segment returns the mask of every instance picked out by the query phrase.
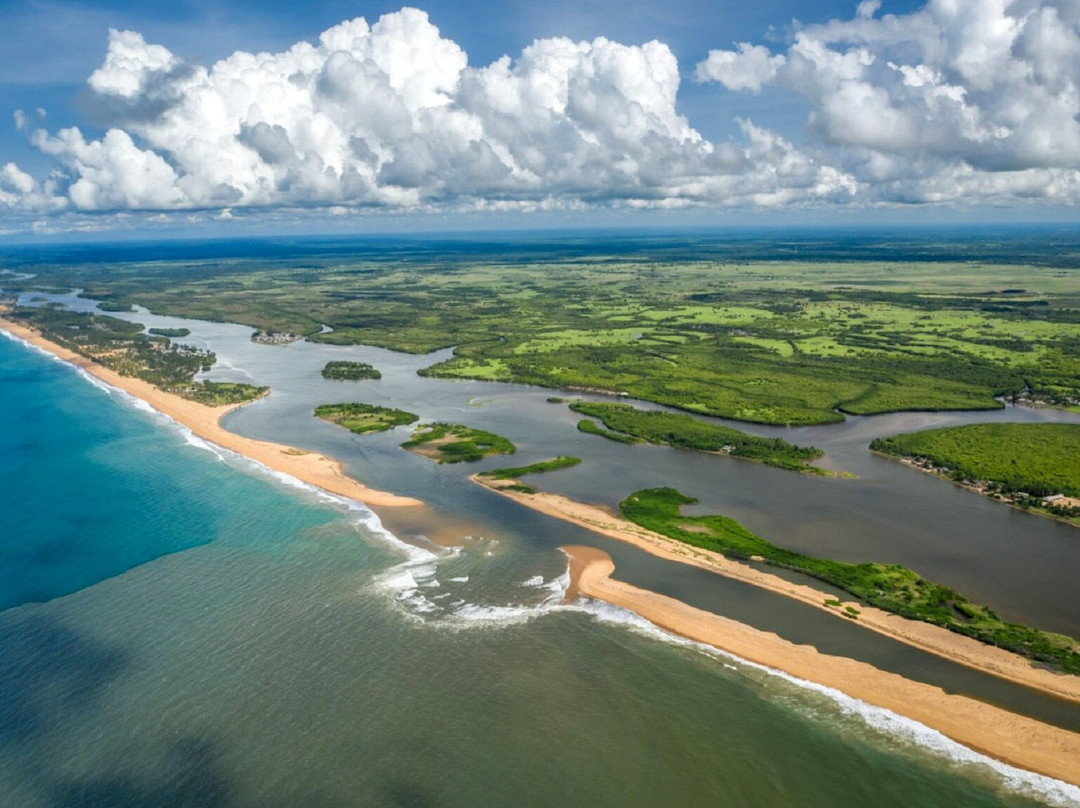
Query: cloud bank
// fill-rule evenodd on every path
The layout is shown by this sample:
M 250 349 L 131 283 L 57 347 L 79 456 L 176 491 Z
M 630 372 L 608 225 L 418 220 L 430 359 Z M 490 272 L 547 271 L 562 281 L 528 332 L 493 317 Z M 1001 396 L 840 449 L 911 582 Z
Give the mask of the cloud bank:
M 188 63 L 133 31 L 111 31 L 105 61 L 88 79 L 91 107 L 105 125 L 104 136 L 90 140 L 77 127 L 48 132 L 17 113 L 16 122 L 57 167 L 48 177 L 34 178 L 9 162 L 0 169 L 0 206 L 30 212 L 98 212 L 262 209 L 521 210 L 599 206 L 822 206 L 1035 199 L 1072 205 L 1080 192 L 1080 93 L 1080 3 L 991 0 L 934 0 L 914 14 L 877 17 L 879 0 L 863 0 L 850 20 L 800 28 L 782 53 L 748 43 L 710 52 L 693 73 L 697 82 L 722 84 L 730 92 L 768 92 L 776 86 L 800 94 L 810 110 L 801 143 L 741 119 L 738 139 L 714 144 L 702 136 L 676 108 L 681 73 L 674 53 L 660 41 L 632 47 L 600 38 L 587 43 L 558 38 L 536 40 L 519 54 L 479 68 L 418 9 L 404 8 L 373 23 L 354 18 L 279 53 L 235 53 L 209 67 Z M 722 106 L 727 91 L 717 88 L 716 103 Z
M 800 29 L 785 52 L 773 54 L 766 48 L 741 42 L 734 51 L 716 50 L 696 66 L 695 77 L 699 82 L 719 82 L 731 90 L 754 91 L 773 85 L 798 93 L 809 103 L 809 133 L 831 153 L 833 164 L 858 179 L 864 196 L 891 201 L 923 202 L 1035 197 L 1072 204 L 1077 201 L 1080 160 L 1080 28 L 1080 4 L 1074 0 L 932 0 L 916 13 L 876 17 L 880 0 L 863 0 L 854 18 Z

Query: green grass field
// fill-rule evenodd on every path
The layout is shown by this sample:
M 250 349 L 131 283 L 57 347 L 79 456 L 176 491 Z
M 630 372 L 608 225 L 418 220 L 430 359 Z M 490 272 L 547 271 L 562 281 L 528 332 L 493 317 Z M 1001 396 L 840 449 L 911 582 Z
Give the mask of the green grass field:
M 1080 404 L 1080 270 L 1052 264 L 1056 254 L 1041 255 L 1048 265 L 934 260 L 889 261 L 832 259 L 839 247 L 807 261 L 721 260 L 682 250 L 677 259 L 658 255 L 543 258 L 524 250 L 492 251 L 474 257 L 387 253 L 305 261 L 223 261 L 35 267 L 37 278 L 4 284 L 27 287 L 83 287 L 86 294 L 122 306 L 136 301 L 156 312 L 246 324 L 266 332 L 304 334 L 313 340 L 339 344 L 365 343 L 417 354 L 456 345 L 453 358 L 421 371 L 435 377 L 524 382 L 552 388 L 605 389 L 699 413 L 770 424 L 808 424 L 841 421 L 843 413 L 868 414 L 902 410 L 990 409 L 1002 406 L 994 397 L 1030 390 L 1035 398 L 1061 405 Z
M 1080 646 L 1071 638 L 1003 621 L 989 609 L 974 603 L 950 588 L 925 580 L 912 570 L 899 565 L 873 563 L 851 564 L 809 556 L 780 548 L 753 534 L 735 520 L 720 515 L 683 516 L 680 508 L 697 501 L 672 488 L 639 490 L 620 504 L 621 515 L 640 526 L 682 542 L 740 559 L 759 557 L 769 564 L 801 572 L 844 590 L 864 602 L 903 616 L 928 622 L 1051 665 L 1080 676 Z
M 338 403 L 318 406 L 314 411 L 315 416 L 339 425 L 357 434 L 362 434 L 385 431 L 396 427 L 415 423 L 419 419 L 416 414 L 397 409 L 361 403 Z
M 959 479 L 990 481 L 1005 493 L 1022 491 L 1040 497 L 1058 493 L 1080 498 L 1080 425 L 1043 423 L 991 423 L 929 430 L 877 439 L 871 445 L 872 449 L 889 455 L 918 458 L 950 471 Z

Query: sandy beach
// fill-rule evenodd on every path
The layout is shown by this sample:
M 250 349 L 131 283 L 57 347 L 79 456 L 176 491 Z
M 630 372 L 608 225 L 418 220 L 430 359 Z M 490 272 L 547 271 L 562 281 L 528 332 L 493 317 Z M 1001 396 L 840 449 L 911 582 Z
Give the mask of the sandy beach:
M 810 646 L 796 645 L 778 636 L 690 606 L 679 601 L 611 579 L 615 567 L 609 556 L 599 550 L 572 546 L 563 548 L 571 558 L 572 591 L 620 606 L 675 634 L 724 650 L 740 658 L 841 691 L 847 695 L 917 721 L 970 748 L 1015 766 L 1080 786 L 1080 736 L 960 695 L 951 695 L 938 688 L 883 671 L 860 661 L 822 654 Z
M 18 323 L 0 317 L 0 328 L 84 370 L 105 383 L 129 393 L 190 430 L 200 438 L 225 449 L 245 456 L 271 469 L 291 476 L 331 493 L 375 507 L 419 506 L 425 504 L 419 500 L 369 488 L 346 475 L 340 463 L 322 455 L 285 445 L 243 437 L 226 430 L 219 425 L 220 417 L 244 404 L 212 407 L 168 393 L 141 379 L 121 375 L 43 337 L 38 333 Z
M 599 506 L 584 504 L 556 494 L 540 493 L 529 495 L 502 489 L 512 480 L 493 484 L 490 480 L 474 476 L 474 481 L 535 510 L 634 545 L 658 557 L 700 567 L 802 602 L 833 615 L 838 619 L 849 620 L 840 613 L 847 604 L 859 609 L 858 622 L 866 628 L 960 664 L 1066 699 L 1080 702 L 1080 677 L 1050 671 L 1017 654 L 990 646 L 931 624 L 909 619 L 853 601 L 842 602 L 841 607 L 830 607 L 825 604 L 833 595 L 805 584 L 797 584 L 752 566 L 729 559 L 718 553 L 690 546 L 645 529 Z

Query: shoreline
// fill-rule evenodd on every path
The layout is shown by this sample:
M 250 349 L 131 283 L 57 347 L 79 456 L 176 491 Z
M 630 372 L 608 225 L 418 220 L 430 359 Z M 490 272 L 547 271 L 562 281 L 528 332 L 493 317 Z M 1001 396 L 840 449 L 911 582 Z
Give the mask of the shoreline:
M 865 628 L 953 662 L 1065 700 L 1080 703 L 1080 677 L 1051 671 L 1024 657 L 934 625 L 906 618 L 851 599 L 843 600 L 837 608 L 824 603 L 835 596 L 806 584 L 796 583 L 711 551 L 687 545 L 641 527 L 599 506 L 581 503 L 560 495 L 547 493 L 522 494 L 473 475 L 470 480 L 536 511 L 633 545 L 657 557 L 698 567 L 801 602 L 844 620 L 852 620 L 841 613 L 848 604 L 860 610 L 856 621 Z
M 691 606 L 680 601 L 612 579 L 616 567 L 609 556 L 596 548 L 568 546 L 562 548 L 570 558 L 571 584 L 567 592 L 597 599 L 636 613 L 662 629 L 731 654 L 742 659 L 823 686 L 920 723 L 977 752 L 1008 764 L 1080 787 L 1080 735 L 929 685 L 914 681 L 849 658 L 823 654 L 811 646 L 795 644 L 778 636 Z
M 283 444 L 249 438 L 225 430 L 219 423 L 222 416 L 248 403 L 232 404 L 213 407 L 185 399 L 175 394 L 165 392 L 140 378 L 124 376 L 49 340 L 36 331 L 0 316 L 0 329 L 88 373 L 108 385 L 131 395 L 147 404 L 159 413 L 187 428 L 200 439 L 250 459 L 271 470 L 288 475 L 332 494 L 360 502 L 369 507 L 412 507 L 425 505 L 420 500 L 370 488 L 346 475 L 340 462 L 316 453 Z
M 917 463 L 913 456 L 905 456 L 893 455 L 871 449 L 872 454 L 904 465 L 950 483 L 962 489 L 979 495 L 985 499 L 1005 505 L 1013 509 L 1080 528 L 1080 518 L 1072 518 L 1058 515 L 1038 507 L 1032 507 L 1024 508 L 1011 501 L 1006 501 L 992 496 L 977 487 L 977 483 L 985 481 L 976 481 L 976 484 L 968 485 L 954 479 L 935 468 L 929 468 Z

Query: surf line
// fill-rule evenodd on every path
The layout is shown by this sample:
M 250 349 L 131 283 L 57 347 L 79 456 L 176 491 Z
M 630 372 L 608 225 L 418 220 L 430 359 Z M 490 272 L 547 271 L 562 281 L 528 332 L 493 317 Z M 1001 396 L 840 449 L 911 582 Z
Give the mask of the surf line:
M 940 688 L 875 668 L 866 662 L 822 653 L 812 646 L 795 644 L 777 635 L 689 605 L 681 601 L 613 579 L 615 566 L 609 555 L 595 548 L 568 545 L 562 548 L 570 558 L 571 578 L 568 597 L 585 596 L 628 610 L 665 631 L 731 655 L 752 664 L 825 689 L 916 722 L 987 758 L 1075 786 L 1080 786 L 1080 735 L 958 694 L 949 694 Z M 1080 794 L 1070 794 L 1074 801 Z

